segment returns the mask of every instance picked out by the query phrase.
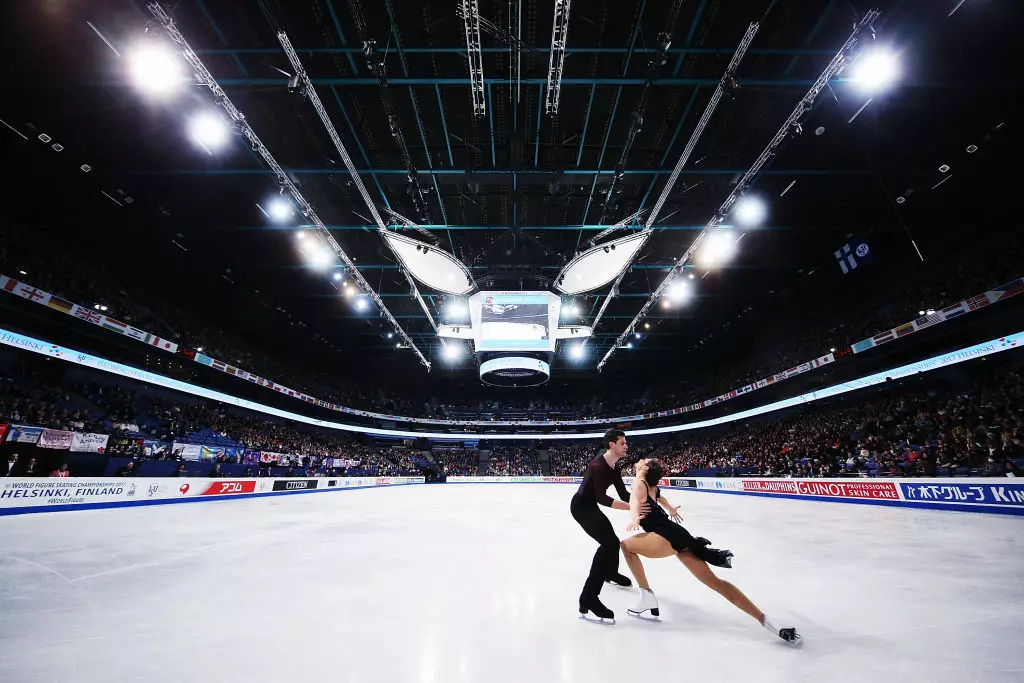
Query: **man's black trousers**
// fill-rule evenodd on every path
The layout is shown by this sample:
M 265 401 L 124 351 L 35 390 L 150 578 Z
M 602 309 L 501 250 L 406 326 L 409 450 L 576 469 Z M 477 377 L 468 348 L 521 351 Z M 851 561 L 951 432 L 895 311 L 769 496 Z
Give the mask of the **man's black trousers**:
M 600 544 L 594 555 L 589 574 L 580 597 L 581 603 L 599 595 L 604 582 L 618 574 L 619 551 L 620 549 L 619 540 L 609 520 L 598 508 L 596 503 L 584 500 L 574 495 L 570 507 L 572 516 L 589 535 Z

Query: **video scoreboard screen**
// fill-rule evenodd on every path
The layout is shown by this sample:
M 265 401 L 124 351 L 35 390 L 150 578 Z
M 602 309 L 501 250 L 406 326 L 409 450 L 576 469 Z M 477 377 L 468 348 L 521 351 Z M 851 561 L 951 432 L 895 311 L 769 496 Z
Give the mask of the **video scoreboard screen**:
M 553 352 L 555 348 L 556 333 L 561 302 L 560 297 L 549 292 L 481 292 L 470 298 L 470 309 L 474 327 L 477 332 L 476 347 L 477 351 L 520 351 Z

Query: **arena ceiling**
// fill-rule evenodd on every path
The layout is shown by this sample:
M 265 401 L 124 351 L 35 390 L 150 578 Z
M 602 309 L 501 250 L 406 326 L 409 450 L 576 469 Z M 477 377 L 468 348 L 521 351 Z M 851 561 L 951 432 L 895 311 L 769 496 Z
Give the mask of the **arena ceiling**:
M 484 115 L 474 116 L 464 26 L 455 1 L 181 0 L 164 4 L 183 34 L 417 346 L 436 362 L 440 344 L 308 100 L 287 87 L 292 70 L 275 34 L 286 31 L 374 202 L 419 223 L 466 265 L 484 289 L 548 289 L 564 264 L 601 230 L 655 203 L 750 21 L 760 30 L 655 222 L 655 229 L 602 317 L 583 367 L 592 370 L 723 201 L 870 6 L 845 0 L 683 0 L 678 7 L 666 0 L 576 0 L 572 3 L 558 115 L 544 111 L 554 3 L 531 0 L 481 0 Z M 10 173 L 5 200 L 12 213 L 43 226 L 48 247 L 98 250 L 130 275 L 158 282 L 186 308 L 331 364 L 338 355 L 386 361 L 414 373 L 417 362 L 375 310 L 356 312 L 329 276 L 302 263 L 293 225 L 275 226 L 257 207 L 278 190 L 273 175 L 241 137 L 213 156 L 186 141 L 186 114 L 213 104 L 208 90 L 197 86 L 172 103 L 150 101 L 125 82 L 123 56 L 152 18 L 143 2 L 43 0 L 10 8 L 0 117 L 16 131 L 2 130 Z M 911 237 L 927 261 L 963 237 L 964 226 L 1010 196 L 1004 167 L 1014 155 L 1019 59 L 1014 50 L 1019 10 L 1010 2 L 884 0 L 875 38 L 899 51 L 903 74 L 896 87 L 870 100 L 842 77 L 834 80 L 753 185 L 771 207 L 766 225 L 745 235 L 735 261 L 712 273 L 695 268 L 696 298 L 684 308 L 653 308 L 633 349 L 616 355 L 609 365 L 626 371 L 706 356 L 703 340 L 794 323 L 777 312 L 788 306 L 814 316 L 844 284 L 832 254 L 853 235 L 865 236 L 888 261 L 921 268 Z M 366 65 L 357 17 L 385 63 L 386 89 Z M 575 298 L 583 325 L 591 322 L 608 294 L 606 289 Z M 421 286 L 433 318 L 443 321 L 446 297 Z M 672 34 L 665 64 L 651 68 L 662 32 Z M 384 98 L 389 98 L 407 153 L 390 130 Z M 42 132 L 64 146 L 59 154 L 36 138 Z M 559 353 L 558 371 L 582 367 Z M 630 141 L 633 116 L 643 123 Z

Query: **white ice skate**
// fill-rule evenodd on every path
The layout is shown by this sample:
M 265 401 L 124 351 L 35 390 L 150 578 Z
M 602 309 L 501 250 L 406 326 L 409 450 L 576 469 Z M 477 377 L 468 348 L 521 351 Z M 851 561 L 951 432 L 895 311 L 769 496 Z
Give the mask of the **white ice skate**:
M 660 617 L 660 610 L 658 602 L 652 590 L 640 589 L 640 600 L 632 607 L 628 608 L 627 613 L 634 617 L 641 618 Z M 647 611 L 650 613 L 650 617 L 646 616 Z

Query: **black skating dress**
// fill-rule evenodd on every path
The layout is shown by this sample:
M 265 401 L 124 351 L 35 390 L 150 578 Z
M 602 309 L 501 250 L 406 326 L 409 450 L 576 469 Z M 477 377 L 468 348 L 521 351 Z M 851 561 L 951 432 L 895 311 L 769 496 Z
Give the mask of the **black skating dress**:
M 733 555 L 732 551 L 710 548 L 708 539 L 699 537 L 695 538 L 682 526 L 672 521 L 657 501 L 660 497 L 660 490 L 656 491 L 654 500 L 650 495 L 650 488 L 645 481 L 641 481 L 647 492 L 647 499 L 651 510 L 640 521 L 641 528 L 648 533 L 654 533 L 668 540 L 673 549 L 677 552 L 688 550 L 692 552 L 694 556 L 712 565 L 725 568 L 731 568 L 731 559 Z

